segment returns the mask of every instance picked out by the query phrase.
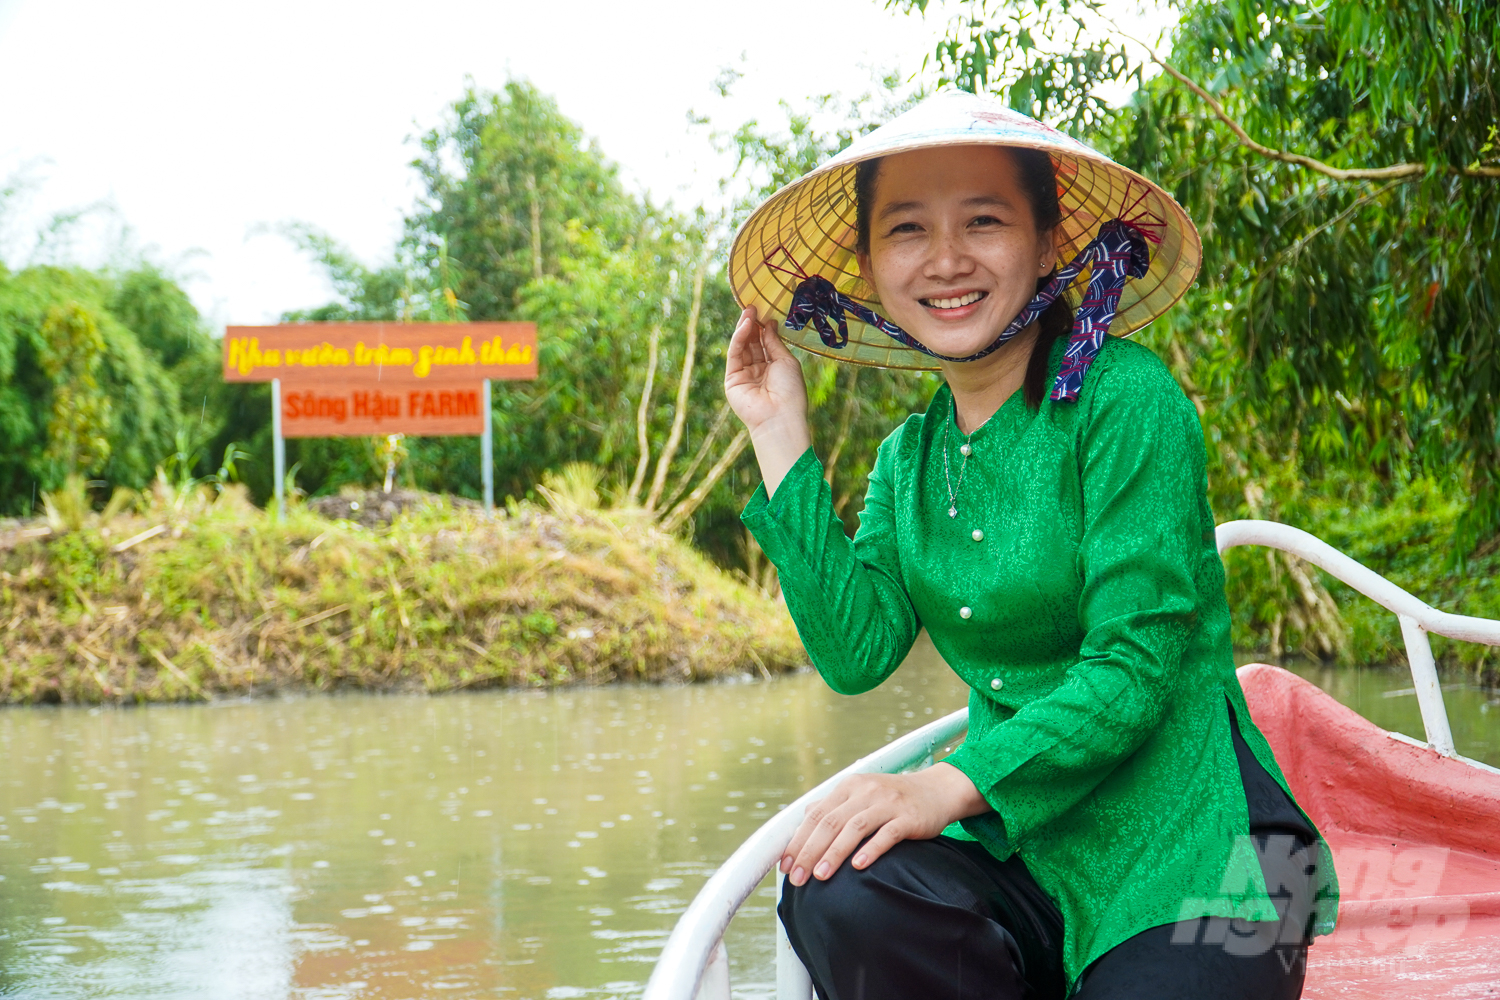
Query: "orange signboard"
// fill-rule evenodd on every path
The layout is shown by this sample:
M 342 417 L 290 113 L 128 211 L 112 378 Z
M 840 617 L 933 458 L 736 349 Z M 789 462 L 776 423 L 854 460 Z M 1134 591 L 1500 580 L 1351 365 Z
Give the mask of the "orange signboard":
M 303 383 L 403 390 L 431 384 L 460 382 L 470 386 L 483 379 L 516 380 L 537 378 L 537 332 L 534 323 L 485 322 L 481 323 L 313 323 L 250 327 L 231 326 L 225 330 L 223 378 L 231 383 L 279 380 L 286 386 Z
M 398 432 L 415 436 L 478 435 L 483 432 L 482 383 L 438 383 L 422 385 L 307 383 L 301 381 L 283 385 L 281 395 L 281 425 L 284 438 L 390 435 Z

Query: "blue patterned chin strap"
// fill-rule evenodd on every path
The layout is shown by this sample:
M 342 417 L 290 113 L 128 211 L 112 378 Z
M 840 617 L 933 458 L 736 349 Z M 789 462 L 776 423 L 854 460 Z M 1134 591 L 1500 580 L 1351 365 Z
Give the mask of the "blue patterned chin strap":
M 800 279 L 785 321 L 786 328 L 799 331 L 811 323 L 826 347 L 842 351 L 848 343 L 847 313 L 918 352 L 942 361 L 965 362 L 978 360 L 994 352 L 1037 319 L 1073 281 L 1087 264 L 1093 264 L 1088 285 L 1075 315 L 1074 327 L 1050 399 L 1069 402 L 1077 400 L 1085 373 L 1102 346 L 1127 278 L 1144 278 L 1150 263 L 1150 243 L 1158 241 L 1143 224 L 1116 218 L 1102 224 L 1097 235 L 1071 261 L 1061 268 L 989 347 L 966 357 L 951 357 L 935 353 L 892 322 L 836 289 L 830 280 L 819 275 L 796 274 Z

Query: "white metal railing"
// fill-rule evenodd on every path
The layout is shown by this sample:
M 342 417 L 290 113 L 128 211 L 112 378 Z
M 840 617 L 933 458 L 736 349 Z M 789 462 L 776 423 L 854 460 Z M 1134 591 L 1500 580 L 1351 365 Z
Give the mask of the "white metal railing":
M 780 858 L 810 804 L 823 798 L 844 778 L 858 773 L 896 773 L 930 764 L 936 751 L 967 731 L 966 707 L 897 739 L 834 775 L 775 815 L 747 839 L 711 877 L 679 919 L 646 986 L 643 1000 L 729 1000 L 728 961 L 722 938 L 731 918 Z M 777 996 L 805 999 L 812 997 L 812 984 L 786 939 L 777 920 Z
M 676 924 L 646 986 L 642 1000 L 730 1000 L 729 960 L 722 938 L 734 914 L 779 860 L 810 803 L 822 798 L 847 776 L 859 773 L 894 773 L 930 765 L 936 750 L 967 731 L 967 709 L 962 709 L 898 739 L 834 775 L 778 813 L 752 834 L 710 878 Z M 1236 546 L 1259 545 L 1284 551 L 1310 562 L 1395 613 L 1400 622 L 1429 746 L 1439 753 L 1490 771 L 1492 767 L 1457 756 L 1427 633 L 1490 645 L 1500 645 L 1500 622 L 1441 612 L 1309 533 L 1282 523 L 1243 519 L 1219 525 L 1216 534 L 1219 553 Z M 776 923 L 776 979 L 778 1000 L 811 1000 L 811 980 L 793 952 L 778 919 Z
M 1237 520 L 1219 525 L 1216 532 L 1219 553 L 1236 546 L 1260 545 L 1287 552 L 1313 564 L 1396 614 L 1400 623 L 1428 745 L 1444 756 L 1458 757 L 1456 750 L 1427 633 L 1494 646 L 1500 644 L 1500 622 L 1439 611 L 1310 533 L 1283 523 L 1257 520 Z

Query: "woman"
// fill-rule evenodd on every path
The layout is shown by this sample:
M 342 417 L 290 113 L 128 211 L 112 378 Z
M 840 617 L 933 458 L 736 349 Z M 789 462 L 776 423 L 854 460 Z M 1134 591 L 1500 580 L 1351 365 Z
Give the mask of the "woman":
M 923 103 L 768 200 L 739 232 L 730 271 L 745 310 L 729 347 L 725 393 L 750 432 L 764 481 L 742 518 L 779 570 L 783 591 L 812 661 L 833 689 L 852 695 L 879 685 L 903 660 L 921 627 L 971 689 L 969 737 L 948 759 L 916 774 L 852 777 L 809 811 L 783 856 L 782 923 L 824 1000 L 942 997 L 1299 997 L 1309 935 L 1331 931 L 1335 891 L 1326 846 L 1292 797 L 1236 681 L 1197 411 L 1149 349 L 1104 335 L 1117 309 L 1128 330 L 1150 321 L 1184 292 L 1198 266 L 1197 232 L 1165 192 L 1084 146 L 992 102 L 969 95 L 945 95 Z M 802 372 L 770 317 L 781 314 L 810 350 L 863 363 L 939 368 L 946 384 L 881 444 L 853 542 L 834 513 L 808 430 Z M 1060 291 L 1086 262 L 1091 277 L 1076 314 Z

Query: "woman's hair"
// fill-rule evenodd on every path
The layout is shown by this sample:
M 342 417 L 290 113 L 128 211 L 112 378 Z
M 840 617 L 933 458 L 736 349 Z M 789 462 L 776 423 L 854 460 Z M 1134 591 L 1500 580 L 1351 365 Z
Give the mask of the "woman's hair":
M 1019 147 L 1000 147 L 1011 155 L 1018 168 L 1021 187 L 1031 209 L 1038 233 L 1054 229 L 1062 221 L 1054 167 L 1051 157 L 1045 152 Z M 1024 397 L 1028 408 L 1038 409 L 1047 389 L 1048 361 L 1055 340 L 1070 335 L 1074 321 L 1073 307 L 1062 294 L 1039 316 L 1039 330 L 1031 351 L 1023 383 Z M 870 243 L 870 214 L 874 207 L 875 189 L 882 158 L 876 158 L 857 163 L 855 175 L 857 251 L 868 256 Z M 1038 279 L 1037 291 L 1041 290 L 1050 279 L 1050 275 Z

